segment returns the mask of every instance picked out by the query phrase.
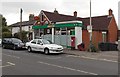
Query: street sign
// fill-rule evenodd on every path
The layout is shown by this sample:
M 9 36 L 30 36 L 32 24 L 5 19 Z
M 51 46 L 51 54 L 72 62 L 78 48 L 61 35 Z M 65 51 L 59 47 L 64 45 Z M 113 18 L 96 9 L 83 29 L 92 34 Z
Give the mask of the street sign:
M 89 25 L 87 27 L 88 32 L 92 32 L 92 27 L 93 26 Z
M 55 25 L 51 24 L 47 26 L 49 27 L 47 28 L 50 28 L 55 27 L 53 26 Z

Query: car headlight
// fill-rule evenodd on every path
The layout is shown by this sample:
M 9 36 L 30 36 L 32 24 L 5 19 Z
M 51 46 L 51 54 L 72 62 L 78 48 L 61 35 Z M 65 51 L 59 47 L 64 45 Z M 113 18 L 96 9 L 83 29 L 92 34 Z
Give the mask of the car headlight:
M 22 45 L 18 44 L 18 48 L 19 47 Z
M 17 46 L 19 47 L 21 45 L 18 44 Z
M 50 47 L 50 49 L 54 49 L 54 47 Z

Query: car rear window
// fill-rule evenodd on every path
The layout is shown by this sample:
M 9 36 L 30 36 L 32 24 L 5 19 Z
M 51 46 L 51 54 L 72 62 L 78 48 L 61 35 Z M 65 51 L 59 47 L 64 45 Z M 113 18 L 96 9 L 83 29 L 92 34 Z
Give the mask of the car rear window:
M 12 38 L 12 41 L 15 43 L 21 43 L 22 41 L 20 39 Z

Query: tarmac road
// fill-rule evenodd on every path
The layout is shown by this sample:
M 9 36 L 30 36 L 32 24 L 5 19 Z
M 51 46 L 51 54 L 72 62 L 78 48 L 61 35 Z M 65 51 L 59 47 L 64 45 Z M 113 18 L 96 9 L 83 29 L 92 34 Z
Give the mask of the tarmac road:
M 118 75 L 118 62 L 107 61 L 103 60 L 98 60 L 92 59 L 81 57 L 77 57 L 73 55 L 66 54 L 62 54 L 54 55 L 53 54 L 49 55 L 45 55 L 42 53 L 36 52 L 32 52 L 30 53 L 25 50 L 17 50 L 3 49 L 2 52 L 2 66 L 0 66 L 1 69 L 2 67 L 2 74 L 5 75 Z

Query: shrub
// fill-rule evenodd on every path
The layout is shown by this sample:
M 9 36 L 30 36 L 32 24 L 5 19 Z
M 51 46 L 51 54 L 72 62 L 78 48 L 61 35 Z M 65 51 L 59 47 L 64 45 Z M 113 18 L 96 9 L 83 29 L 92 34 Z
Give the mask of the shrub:
M 12 37 L 12 36 L 11 32 L 3 32 L 2 34 L 2 38 Z
M 98 49 L 92 44 L 90 44 L 88 50 L 90 52 L 98 52 Z
M 21 31 L 22 35 L 22 39 L 21 39 L 24 43 L 25 42 L 28 40 L 27 34 L 29 33 L 26 31 Z M 14 35 L 15 38 L 19 38 L 20 39 L 20 32 L 16 33 Z

